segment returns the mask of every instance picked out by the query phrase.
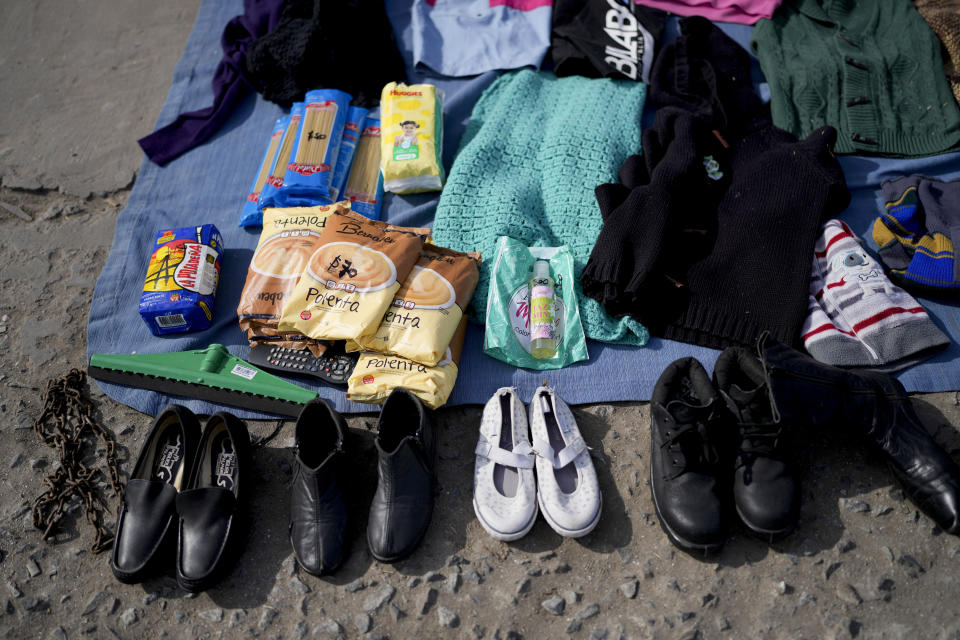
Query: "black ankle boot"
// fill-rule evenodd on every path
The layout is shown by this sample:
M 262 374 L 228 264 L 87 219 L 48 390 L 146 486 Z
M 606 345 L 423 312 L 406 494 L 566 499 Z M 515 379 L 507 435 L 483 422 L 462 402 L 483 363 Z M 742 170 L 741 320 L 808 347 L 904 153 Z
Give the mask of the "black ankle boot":
M 718 456 L 712 443 L 716 439 L 721 411 L 720 400 L 701 364 L 695 358 L 684 358 L 671 363 L 661 375 L 654 389 L 651 401 L 651 487 L 654 505 L 661 524 L 671 541 L 684 550 L 708 553 L 719 551 L 725 541 L 726 524 L 718 479 Z
M 850 371 L 823 364 L 780 343 L 761 339 L 760 349 L 777 407 L 784 420 L 820 425 L 835 425 L 855 430 L 862 434 L 882 452 L 889 466 L 911 500 L 943 529 L 950 533 L 960 533 L 960 468 L 933 439 L 921 423 L 902 384 L 888 375 L 870 371 Z
M 733 419 L 731 427 L 735 434 L 733 446 L 733 493 L 735 506 L 740 519 L 752 532 L 772 541 L 790 533 L 798 522 L 800 501 L 798 487 L 787 453 L 788 426 L 780 417 L 770 395 L 770 388 L 761 362 L 748 350 L 738 347 L 732 347 L 723 351 L 714 368 L 714 382 Z

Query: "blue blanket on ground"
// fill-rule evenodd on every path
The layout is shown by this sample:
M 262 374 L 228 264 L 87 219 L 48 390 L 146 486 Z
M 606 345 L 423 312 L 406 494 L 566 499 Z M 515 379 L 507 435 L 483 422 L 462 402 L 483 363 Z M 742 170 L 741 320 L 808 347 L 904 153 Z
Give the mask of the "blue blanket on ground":
M 125 210 L 119 216 L 111 254 L 94 290 L 88 326 L 88 353 L 149 353 L 199 349 L 218 341 L 236 355 L 245 357 L 248 349 L 234 314 L 259 232 L 240 229 L 236 223 L 272 126 L 282 109 L 257 97 L 247 99 L 212 140 L 161 168 L 145 159 Z M 643 348 L 589 342 L 590 360 L 556 371 L 539 372 L 516 369 L 482 354 L 483 327 L 471 326 L 465 344 L 458 381 L 448 405 L 484 403 L 499 386 L 516 385 L 522 397 L 530 397 L 535 387 L 547 380 L 572 404 L 649 399 L 656 380 L 670 362 L 685 355 L 698 358 L 710 371 L 718 351 L 654 338 Z M 138 303 L 154 235 L 159 229 L 214 222 L 224 235 L 223 274 L 218 293 L 213 326 L 204 332 L 154 337 L 138 315 Z M 183 56 L 176 67 L 170 92 L 157 123 L 161 126 L 173 120 L 178 113 L 207 106 L 211 100 L 210 81 L 221 55 L 218 44 L 225 23 L 243 10 L 241 0 L 204 0 Z M 949 180 L 960 177 L 960 152 L 913 160 L 845 157 L 841 161 L 854 199 L 843 217 L 862 238 L 869 238 L 870 225 L 878 210 L 880 181 L 914 172 Z M 388 11 L 407 59 L 411 80 L 434 82 L 446 92 L 444 159 L 449 170 L 474 103 L 498 74 L 490 73 L 467 79 L 445 79 L 414 71 L 410 62 L 412 47 L 407 1 L 387 0 Z M 960 306 L 919 299 L 953 342 L 948 349 L 927 361 L 897 375 L 909 391 L 932 392 L 960 389 Z M 439 194 L 387 195 L 381 217 L 397 224 L 423 226 L 431 223 Z M 172 399 L 157 393 L 111 384 L 99 383 L 110 397 L 153 416 Z M 293 380 L 314 389 L 344 412 L 376 411 L 377 407 L 348 402 L 342 389 Z M 751 28 L 724 24 L 723 29 L 746 46 Z M 221 407 L 207 403 L 175 399 L 199 413 L 211 413 Z M 234 413 L 243 418 L 267 417 L 263 414 L 239 410 Z

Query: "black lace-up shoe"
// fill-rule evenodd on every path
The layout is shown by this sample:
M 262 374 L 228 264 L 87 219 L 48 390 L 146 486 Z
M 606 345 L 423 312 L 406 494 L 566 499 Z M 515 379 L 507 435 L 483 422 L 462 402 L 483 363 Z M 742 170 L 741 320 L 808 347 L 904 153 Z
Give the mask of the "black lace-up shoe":
M 730 347 L 720 355 L 714 369 L 714 382 L 733 419 L 731 427 L 735 432 L 733 458 L 733 495 L 737 513 L 744 525 L 754 533 L 771 541 L 788 534 L 795 528 L 799 518 L 799 499 L 798 483 L 793 473 L 786 447 L 787 435 L 770 392 L 770 386 L 761 363 L 752 353 L 743 348 Z
M 721 402 L 701 364 L 695 358 L 684 358 L 671 363 L 661 375 L 654 389 L 651 401 L 651 486 L 654 504 L 660 522 L 671 541 L 681 549 L 706 553 L 719 551 L 726 538 L 726 525 L 718 477 L 718 455 L 713 445 L 720 425 L 718 418 L 722 412 Z

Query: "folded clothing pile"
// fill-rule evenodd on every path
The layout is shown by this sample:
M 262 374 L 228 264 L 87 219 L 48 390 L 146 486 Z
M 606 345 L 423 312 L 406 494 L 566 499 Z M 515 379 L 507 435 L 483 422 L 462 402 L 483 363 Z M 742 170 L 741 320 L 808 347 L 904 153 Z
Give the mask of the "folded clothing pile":
M 827 126 L 801 141 L 772 125 L 768 111 L 751 89 L 748 53 L 702 17 L 680 20 L 682 35 L 662 51 L 652 72 L 651 97 L 658 108 L 653 126 L 643 134 L 643 156 L 632 156 L 620 169 L 620 183 L 603 185 L 596 190 L 604 225 L 581 278 L 585 294 L 599 301 L 611 315 L 628 314 L 645 324 L 654 335 L 715 348 L 751 343 L 765 330 L 779 340 L 793 344 L 805 317 L 810 258 L 824 217 L 841 213 L 850 200 L 841 168 L 831 151 L 836 132 Z

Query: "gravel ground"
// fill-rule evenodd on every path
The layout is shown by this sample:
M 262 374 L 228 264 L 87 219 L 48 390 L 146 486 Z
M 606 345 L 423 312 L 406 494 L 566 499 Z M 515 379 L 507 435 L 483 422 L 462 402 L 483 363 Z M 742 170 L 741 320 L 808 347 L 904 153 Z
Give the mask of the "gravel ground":
M 508 545 L 491 540 L 475 520 L 471 505 L 473 451 L 480 412 L 478 406 L 437 411 L 440 460 L 435 515 L 425 542 L 411 558 L 391 566 L 376 562 L 365 549 L 365 520 L 375 483 L 373 414 L 349 417 L 356 481 L 351 499 L 348 561 L 335 575 L 320 579 L 297 570 L 287 538 L 288 497 L 292 474 L 292 423 L 254 456 L 252 522 L 242 558 L 220 585 L 195 597 L 178 588 L 172 567 L 141 585 L 124 585 L 112 578 L 106 553 L 92 554 L 93 533 L 79 508 L 69 512 L 65 526 L 46 539 L 33 526 L 29 509 L 56 465 L 56 453 L 41 444 L 31 426 L 40 413 L 45 382 L 85 363 L 85 325 L 93 286 L 108 253 L 118 212 L 123 208 L 141 156 L 134 140 L 151 129 L 198 7 L 196 0 L 78 3 L 10 1 L 0 37 L 0 201 L 16 208 L 0 210 L 0 515 L 0 634 L 13 638 L 263 637 L 268 638 L 686 638 L 959 638 L 960 539 L 942 532 L 906 500 L 879 458 L 848 432 L 812 432 L 801 435 L 797 452 L 803 490 L 802 522 L 797 532 L 772 546 L 735 529 L 720 556 L 702 559 L 674 550 L 658 525 L 649 493 L 649 410 L 645 403 L 585 406 L 573 410 L 593 456 L 604 497 L 603 517 L 594 533 L 577 541 L 560 538 L 541 519 L 525 539 Z M 98 418 L 116 436 L 124 480 L 138 454 L 152 419 L 106 398 L 93 386 Z M 956 458 L 960 447 L 960 404 L 953 393 L 919 396 L 916 401 L 929 428 Z M 275 423 L 250 423 L 253 435 L 269 434 Z

